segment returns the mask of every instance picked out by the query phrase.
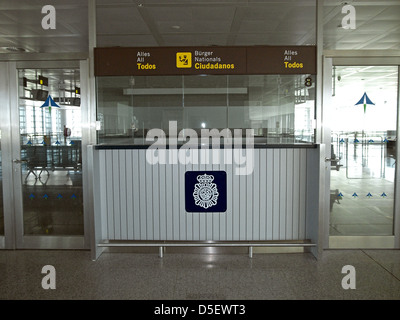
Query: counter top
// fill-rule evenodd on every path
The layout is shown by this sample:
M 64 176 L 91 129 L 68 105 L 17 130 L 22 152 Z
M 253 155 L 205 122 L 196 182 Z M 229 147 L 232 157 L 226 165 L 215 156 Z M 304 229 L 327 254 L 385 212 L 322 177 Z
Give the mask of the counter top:
M 253 146 L 254 149 L 274 149 L 278 148 L 280 149 L 303 148 L 317 148 L 317 144 L 306 143 L 288 144 L 273 144 L 259 143 L 255 143 Z M 97 150 L 113 150 L 117 149 L 121 150 L 128 149 L 148 149 L 152 144 L 146 145 L 124 145 L 102 144 L 98 144 L 93 147 Z M 179 149 L 183 146 L 189 148 L 188 144 L 183 144 L 179 145 L 173 146 L 166 145 L 164 149 L 175 149 L 175 148 Z M 190 148 L 192 149 L 196 148 L 201 149 L 209 148 L 207 149 L 213 149 L 212 145 L 205 146 L 197 145 L 192 145 Z M 224 145 L 219 145 L 217 149 L 224 149 Z M 245 144 L 241 147 L 244 149 L 247 148 Z M 158 149 L 162 149 L 162 146 L 158 146 Z M 230 146 L 229 149 L 233 149 Z

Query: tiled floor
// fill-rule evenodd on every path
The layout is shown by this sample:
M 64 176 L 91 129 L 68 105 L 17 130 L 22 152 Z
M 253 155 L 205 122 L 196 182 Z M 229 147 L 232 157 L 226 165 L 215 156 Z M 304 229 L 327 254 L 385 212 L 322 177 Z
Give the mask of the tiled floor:
M 14 300 L 37 299 L 100 300 L 104 299 L 167 300 L 213 300 L 218 299 L 239 300 L 300 300 L 351 300 L 355 299 L 368 300 L 373 299 L 400 300 L 400 250 L 326 250 L 318 261 L 309 253 L 254 254 L 252 260 L 246 254 L 219 254 L 215 255 L 166 253 L 162 259 L 155 253 L 103 253 L 97 261 L 90 261 L 90 251 L 15 250 L 0 250 L 0 299 Z M 41 283 L 44 276 L 41 272 L 44 265 L 53 265 L 56 271 L 56 289 L 43 289 Z M 342 279 L 346 276 L 341 272 L 344 265 L 353 265 L 356 272 L 356 289 L 342 289 Z

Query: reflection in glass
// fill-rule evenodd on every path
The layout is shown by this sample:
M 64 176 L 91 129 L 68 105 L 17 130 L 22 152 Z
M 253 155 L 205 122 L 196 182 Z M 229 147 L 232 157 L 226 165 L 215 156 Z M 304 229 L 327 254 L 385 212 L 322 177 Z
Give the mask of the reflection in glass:
M 98 119 L 101 123 L 101 129 L 98 133 L 98 142 L 116 144 L 146 144 L 147 131 L 156 128 L 162 129 L 168 137 L 170 121 L 176 122 L 178 131 L 189 128 L 195 130 L 199 136 L 202 129 L 254 129 L 256 143 L 284 144 L 314 143 L 314 131 L 312 127 L 314 116 L 315 100 L 314 93 L 315 83 L 308 87 L 305 86 L 305 80 L 309 75 L 192 75 L 188 76 L 151 76 L 121 77 L 97 77 L 98 103 Z
M 24 235 L 83 235 L 83 213 L 81 155 L 80 98 L 79 91 L 79 70 L 26 70 L 19 70 L 19 102 L 22 186 Z M 49 94 L 59 107 L 54 107 L 43 106 Z M 45 77 L 48 82 L 42 85 L 37 80 L 39 75 Z
M 393 235 L 394 188 L 396 153 L 397 86 L 398 78 L 397 67 L 383 66 L 349 66 L 345 67 L 335 66 L 333 72 L 334 85 L 333 90 L 333 103 L 330 111 L 332 151 L 331 181 L 331 200 L 330 235 L 376 236 Z M 361 99 L 365 93 L 369 99 Z

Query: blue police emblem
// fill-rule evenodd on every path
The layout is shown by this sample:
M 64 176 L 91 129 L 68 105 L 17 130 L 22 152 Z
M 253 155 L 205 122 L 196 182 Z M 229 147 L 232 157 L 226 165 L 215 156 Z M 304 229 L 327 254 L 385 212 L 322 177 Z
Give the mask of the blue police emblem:
M 185 173 L 185 194 L 186 212 L 226 212 L 226 171 L 189 171 Z

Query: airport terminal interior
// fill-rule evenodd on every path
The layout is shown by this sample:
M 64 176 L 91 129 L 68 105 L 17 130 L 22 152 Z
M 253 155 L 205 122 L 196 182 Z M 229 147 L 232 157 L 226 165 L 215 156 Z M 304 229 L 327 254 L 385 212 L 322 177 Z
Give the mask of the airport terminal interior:
M 168 0 L 63 0 L 51 1 L 56 13 L 55 28 L 51 27 L 51 11 L 41 11 L 48 2 L 40 0 L 2 0 L 0 6 L 0 271 L 0 299 L 396 299 L 400 299 L 400 193 L 398 156 L 400 53 L 400 1 L 254 0 L 198 1 Z M 143 182 L 168 180 L 169 170 L 143 168 L 143 174 L 131 164 L 139 175 L 128 179 L 128 167 L 154 140 L 146 139 L 154 128 L 161 129 L 167 142 L 175 134 L 180 148 L 207 129 L 240 131 L 240 144 L 247 142 L 244 131 L 252 129 L 254 146 L 260 153 L 255 163 L 262 168 L 262 159 L 274 159 L 275 163 L 265 165 L 265 188 L 272 196 L 263 195 L 261 169 L 255 168 L 260 175 L 237 187 L 241 194 L 258 193 L 240 207 L 238 222 L 246 221 L 246 236 L 235 238 L 235 221 L 213 220 L 213 213 L 204 213 L 204 235 L 202 248 L 189 246 L 183 235 L 187 220 L 182 198 L 175 198 L 175 188 L 153 196 L 151 205 L 142 203 L 154 189 Z M 164 71 L 168 69 L 140 70 L 139 62 L 159 56 L 157 49 L 177 48 L 178 53 L 192 50 L 193 62 L 204 62 L 204 70 Z M 263 60 L 274 59 L 266 55 L 249 62 L 253 46 L 265 48 L 285 48 L 286 68 L 290 62 L 299 69 L 302 50 L 314 48 L 316 54 L 310 69 L 303 70 L 263 71 Z M 40 288 L 41 273 L 33 270 L 48 264 L 56 266 L 59 277 L 57 290 L 47 291 Z M 125 218 L 135 226 L 136 217 L 147 231 L 144 236 L 130 235 L 129 225 L 125 236 L 111 238 Z M 353 264 L 357 270 L 357 290 L 343 290 L 341 267 Z M 302 188 L 314 188 L 313 176 L 317 177 L 316 214 L 310 218 L 306 213 L 314 208 L 312 193 L 302 202 Z M 224 62 L 234 58 L 236 70 L 207 70 L 207 63 Z M 115 48 L 122 54 L 101 65 L 99 49 Z M 235 180 L 228 178 L 228 214 L 234 211 Z M 140 241 L 148 244 L 185 239 L 184 247 L 139 246 Z M 248 51 L 243 56 L 247 70 L 255 63 L 261 65 L 248 71 L 236 71 L 241 60 L 235 56 L 239 49 Z M 137 186 L 138 216 L 129 216 L 129 202 L 136 213 L 136 196 L 121 192 L 125 185 L 131 193 Z M 157 209 L 158 219 L 143 220 L 143 210 Z M 236 241 L 240 247 L 205 246 L 225 241 Z M 179 220 L 168 220 L 169 205 L 180 212 Z M 138 48 L 137 55 L 122 61 L 127 48 Z M 318 225 L 318 238 L 309 240 L 309 230 Z M 219 229 L 218 238 L 210 238 L 207 227 Z M 136 66 L 138 71 L 125 67 L 116 71 L 118 62 Z M 167 239 L 157 238 L 155 230 L 166 229 Z M 322 150 L 314 166 L 309 153 Z M 168 217 L 164 228 L 161 216 L 164 205 Z M 172 165 L 171 174 L 188 170 Z M 307 245 L 317 246 L 319 254 L 310 253 Z M 137 244 L 124 247 L 121 240 L 128 240 Z M 156 66 L 170 61 L 162 56 Z M 213 173 L 216 167 L 198 167 Z M 177 233 L 168 238 L 168 228 Z M 109 238 L 96 243 L 106 233 Z M 302 175 L 303 165 L 308 171 Z

